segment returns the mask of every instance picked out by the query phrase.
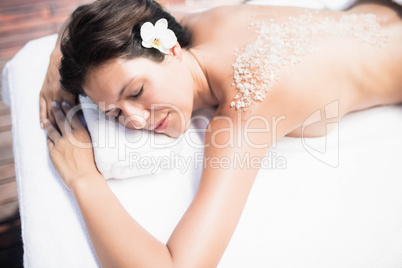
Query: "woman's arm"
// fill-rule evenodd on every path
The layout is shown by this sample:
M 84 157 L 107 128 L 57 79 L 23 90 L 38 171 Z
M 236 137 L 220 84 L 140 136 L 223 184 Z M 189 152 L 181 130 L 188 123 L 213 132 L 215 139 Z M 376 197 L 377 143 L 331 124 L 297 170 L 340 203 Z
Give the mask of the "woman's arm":
M 148 232 L 136 221 L 131 217 L 111 190 L 102 176 L 98 173 L 93 173 L 73 184 L 71 191 L 77 203 L 86 226 L 91 241 L 98 259 L 102 267 L 173 267 L 172 258 L 168 247 L 155 238 Z
M 51 111 L 51 105 L 52 101 L 63 102 L 61 101 L 66 101 L 72 104 L 75 104 L 75 96 L 61 89 L 60 82 L 60 77 L 58 69 L 62 55 L 60 49 L 60 44 L 63 33 L 69 21 L 68 19 L 63 25 L 61 29 L 54 49 L 51 54 L 48 68 L 44 82 L 41 90 L 39 99 L 40 113 L 40 122 L 42 123 L 45 119 L 49 119 L 54 124 L 55 120 Z
M 193 201 L 165 245 L 152 236 L 133 219 L 124 208 L 95 167 L 92 148 L 78 148 L 68 140 L 75 139 L 89 144 L 90 138 L 77 117 L 65 121 L 70 107 L 53 107 L 53 112 L 61 133 L 56 130 L 48 120 L 44 123 L 49 136 L 48 145 L 52 162 L 67 188 L 71 191 L 79 207 L 95 252 L 102 266 L 157 267 L 213 267 L 217 266 L 235 230 L 248 196 L 260 167 L 259 161 L 264 157 L 272 143 L 295 127 L 295 121 L 290 118 L 277 123 L 279 116 L 288 113 L 280 104 L 280 97 L 275 98 L 275 94 L 271 94 L 269 103 L 256 107 L 254 114 L 238 112 L 231 109 L 219 109 L 210 123 L 211 130 L 206 133 L 206 146 L 204 158 L 205 165 L 197 192 Z M 290 104 L 285 107 L 295 107 Z M 70 124 L 72 131 L 68 131 Z
M 230 132 L 236 133 L 239 129 L 231 127 L 229 121 L 225 119 L 211 121 L 212 132 L 208 133 L 206 140 L 211 140 L 211 147 L 205 150 L 206 167 L 203 172 L 197 193 L 192 203 L 175 229 L 166 245 L 157 240 L 138 224 L 127 212 L 99 173 L 93 173 L 74 181 L 70 189 L 79 207 L 95 251 L 101 265 L 107 267 L 216 267 L 224 252 L 234 232 L 260 165 L 249 166 L 251 160 L 247 160 L 247 153 L 252 158 L 263 158 L 268 148 L 257 150 L 249 146 L 234 144 L 218 148 L 219 146 L 230 142 L 232 138 Z M 239 158 L 241 162 L 245 161 L 244 167 L 239 166 L 233 167 L 235 157 Z M 216 141 L 212 140 L 215 132 L 227 128 L 227 133 L 223 132 L 215 137 Z M 259 136 L 260 142 L 268 141 L 270 134 L 263 138 Z M 244 138 L 235 142 L 247 143 Z
M 245 118 L 241 118 L 241 113 L 232 113 L 228 115 L 218 111 L 216 115 L 210 122 L 211 131 L 206 133 L 205 140 L 207 147 L 204 152 L 204 166 L 201 179 L 195 196 L 190 206 L 172 234 L 167 244 L 170 250 L 174 262 L 179 267 L 216 267 L 220 260 L 236 228 L 256 176 L 261 165 L 250 162 L 258 161 L 264 157 L 269 147 L 271 135 L 266 131 L 260 122 L 252 122 L 249 127 L 245 127 Z M 259 129 L 259 131 L 251 134 L 247 137 L 245 133 L 245 128 L 252 129 Z M 260 145 L 267 144 L 260 149 L 251 146 L 251 142 Z
M 243 167 L 234 168 L 230 166 L 236 153 L 242 158 L 246 153 L 263 157 L 268 148 L 254 152 L 250 146 L 235 144 L 219 147 L 232 141 L 232 135 L 238 131 L 234 118 L 216 119 L 211 122 L 211 132 L 205 134 L 209 144 L 205 151 L 206 163 L 196 196 L 166 245 L 157 240 L 138 224 L 128 213 L 110 189 L 103 177 L 93 168 L 87 168 L 94 166 L 93 153 L 87 149 L 82 149 L 69 144 L 68 138 L 74 137 L 81 141 L 87 142 L 90 138 L 82 137 L 84 128 L 80 124 L 77 118 L 73 118 L 71 136 L 65 126 L 65 116 L 69 109 L 65 108 L 54 107 L 53 112 L 60 130 L 61 134 L 47 121 L 45 125 L 50 138 L 49 145 L 51 159 L 58 173 L 76 200 L 95 251 L 101 265 L 107 267 L 216 267 L 234 231 L 259 168 Z M 229 165 L 223 168 L 216 162 L 227 157 Z M 226 132 L 216 135 L 217 131 L 227 128 Z M 245 140 L 241 137 L 241 142 L 245 144 Z M 239 139 L 235 138 L 237 143 Z
M 298 126 L 308 113 L 308 109 L 299 109 L 297 103 L 302 100 L 296 96 L 288 96 L 288 92 L 279 89 L 268 96 L 265 101 L 257 104 L 247 112 L 236 111 L 230 107 L 231 98 L 219 108 L 210 122 L 210 131 L 206 132 L 205 137 L 204 164 L 201 179 L 195 196 L 191 204 L 172 234 L 167 244 L 172 256 L 173 262 L 178 267 L 216 267 L 225 251 L 236 228 L 262 162 L 272 144 Z M 288 105 L 283 105 L 285 100 Z

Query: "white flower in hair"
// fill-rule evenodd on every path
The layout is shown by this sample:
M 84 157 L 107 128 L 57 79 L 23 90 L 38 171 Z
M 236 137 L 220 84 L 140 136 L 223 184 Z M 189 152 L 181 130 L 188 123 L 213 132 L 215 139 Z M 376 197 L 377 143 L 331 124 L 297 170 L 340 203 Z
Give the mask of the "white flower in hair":
M 142 45 L 147 48 L 155 48 L 162 52 L 162 53 L 169 54 L 169 49 L 175 46 L 177 39 L 173 31 L 168 28 L 168 23 L 166 19 L 162 18 L 157 21 L 154 26 L 151 22 L 144 23 L 141 27 L 140 33 L 142 40 Z

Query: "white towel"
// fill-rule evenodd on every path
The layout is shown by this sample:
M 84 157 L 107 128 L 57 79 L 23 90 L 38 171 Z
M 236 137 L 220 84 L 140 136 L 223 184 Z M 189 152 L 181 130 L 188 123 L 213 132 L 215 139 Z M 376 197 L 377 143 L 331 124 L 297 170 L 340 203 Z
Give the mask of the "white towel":
M 360 0 L 318 0 L 326 7 L 324 8 L 332 10 L 336 10 L 338 11 L 347 9 Z
M 97 261 L 88 241 L 86 232 L 81 217 L 71 196 L 63 186 L 51 164 L 46 146 L 46 135 L 39 125 L 39 94 L 46 72 L 50 53 L 54 47 L 57 38 L 56 34 L 45 38 L 29 42 L 5 67 L 3 72 L 2 97 L 8 96 L 8 100 L 11 105 L 11 112 L 14 154 L 23 241 L 24 245 L 24 267 L 54 267 L 64 263 L 69 264 L 72 256 L 76 257 L 74 263 L 76 267 L 96 267 Z M 81 253 L 71 255 L 75 251 Z
M 215 112 L 213 108 L 202 109 L 193 113 L 193 120 L 188 131 L 177 139 L 170 138 L 162 134 L 156 134 L 146 130 L 135 130 L 125 128 L 114 119 L 110 119 L 101 113 L 95 104 L 87 97 L 80 97 L 80 101 L 82 105 L 84 114 L 93 142 L 95 158 L 99 170 L 106 179 L 114 178 L 117 179 L 148 175 L 180 167 L 183 171 L 188 166 L 193 164 L 192 161 L 193 155 L 203 153 L 203 146 L 204 132 L 199 130 L 204 130 L 213 114 Z
M 402 5 L 402 0 L 391 0 L 397 4 Z

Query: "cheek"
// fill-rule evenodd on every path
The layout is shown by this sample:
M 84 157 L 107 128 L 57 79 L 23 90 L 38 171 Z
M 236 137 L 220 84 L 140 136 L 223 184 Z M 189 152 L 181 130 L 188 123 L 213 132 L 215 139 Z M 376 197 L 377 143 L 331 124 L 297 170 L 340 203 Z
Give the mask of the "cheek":
M 178 70 L 169 70 L 154 76 L 153 82 L 151 86 L 150 97 L 149 101 L 152 103 L 164 104 L 163 103 L 175 106 L 177 109 L 182 110 L 182 113 L 191 113 L 193 106 L 193 97 L 192 84 L 186 76 L 180 74 Z
M 164 83 L 165 88 L 167 88 L 172 94 L 181 99 L 185 97 L 189 98 L 189 94 L 192 90 L 192 78 L 186 75 L 186 72 L 179 68 L 175 68 L 166 73 L 166 75 L 164 78 L 165 82 Z
M 179 104 L 187 106 L 193 102 L 193 97 L 192 84 L 187 82 L 184 78 L 178 77 L 171 79 L 170 83 L 166 85 L 171 85 L 169 86 L 170 96 L 173 97 L 174 95 L 174 100 Z
M 190 110 L 178 109 L 177 108 L 172 111 L 172 115 L 171 127 L 172 131 L 181 134 L 185 133 L 188 129 L 190 125 L 192 112 Z
M 187 106 L 192 103 L 192 94 L 190 86 L 185 83 L 179 78 L 169 78 L 162 80 L 161 78 L 158 82 L 154 83 L 154 87 L 152 91 L 150 101 L 161 103 L 166 103 L 178 106 L 184 108 L 186 108 L 182 106 Z

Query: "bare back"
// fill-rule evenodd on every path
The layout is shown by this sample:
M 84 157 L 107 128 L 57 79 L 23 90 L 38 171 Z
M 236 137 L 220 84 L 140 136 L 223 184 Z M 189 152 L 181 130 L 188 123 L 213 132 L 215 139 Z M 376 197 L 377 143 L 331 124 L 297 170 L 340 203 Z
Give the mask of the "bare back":
M 402 102 L 402 77 L 399 68 L 402 58 L 402 21 L 398 13 L 402 8 L 398 9 L 376 4 L 362 4 L 344 12 L 320 11 L 292 7 L 240 6 L 222 7 L 186 18 L 182 22 L 191 30 L 194 40 L 193 51 L 205 69 L 211 89 L 225 109 L 233 105 L 234 99 L 239 90 L 234 82 L 234 69 L 233 64 L 246 47 L 258 38 L 258 26 L 254 22 L 289 26 L 289 20 L 296 20 L 301 16 L 311 15 L 315 25 L 312 29 L 318 29 L 317 24 L 328 28 L 326 32 L 313 36 L 305 50 L 313 50 L 303 53 L 297 62 L 286 64 L 280 68 L 264 100 L 254 102 L 258 105 L 266 105 L 271 93 L 280 91 L 283 98 L 279 98 L 283 105 L 290 105 L 295 108 L 287 110 L 287 116 L 291 117 L 303 111 L 307 115 L 335 101 L 339 102 L 338 120 L 346 113 L 379 105 Z M 340 26 L 338 33 L 333 29 L 339 26 L 324 21 L 350 20 L 355 14 L 363 14 L 362 19 L 375 19 L 379 27 L 375 33 L 378 40 L 366 41 L 373 33 L 366 34 L 367 29 L 363 29 L 360 38 L 358 28 L 344 30 L 342 27 L 359 27 L 358 23 L 351 21 Z M 307 136 L 319 136 L 327 134 L 324 125 L 318 124 L 303 134 Z M 300 127 L 296 127 L 287 133 L 292 136 L 301 136 Z M 367 21 L 361 21 L 361 27 L 367 27 Z M 301 124 L 305 118 L 299 118 Z M 341 33 L 347 30 L 349 34 Z

